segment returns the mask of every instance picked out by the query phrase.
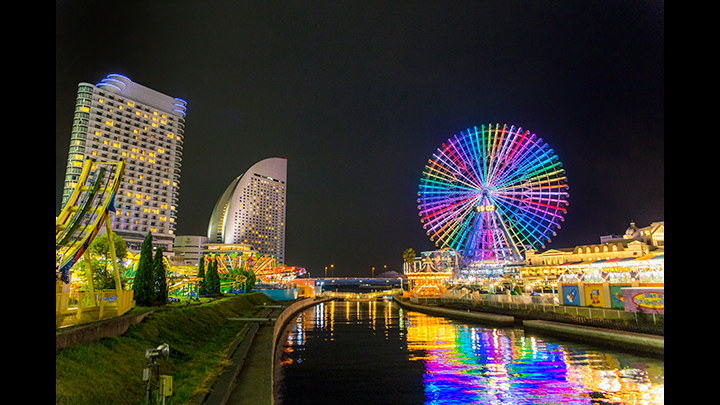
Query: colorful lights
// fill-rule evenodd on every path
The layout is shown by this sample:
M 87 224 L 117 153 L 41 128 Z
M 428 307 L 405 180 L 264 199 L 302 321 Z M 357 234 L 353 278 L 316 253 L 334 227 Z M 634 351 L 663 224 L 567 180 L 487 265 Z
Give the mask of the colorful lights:
M 489 265 L 520 261 L 522 251 L 544 245 L 560 226 L 566 209 L 568 195 L 566 181 L 562 165 L 553 151 L 530 131 L 500 124 L 484 126 L 456 135 L 443 144 L 428 162 L 423 172 L 418 192 L 419 214 L 429 237 L 439 248 L 451 248 L 461 253 L 469 265 Z
M 287 327 L 279 353 L 283 383 L 278 386 L 278 398 L 297 403 L 346 402 L 370 404 L 577 404 L 664 404 L 664 361 L 626 353 L 596 348 L 590 345 L 530 334 L 517 327 L 501 328 L 485 327 L 402 309 L 393 302 L 374 301 L 365 303 L 331 301 L 303 311 Z
M 544 403 L 561 404 L 596 403 L 593 398 L 602 403 L 629 403 L 664 404 L 664 391 L 662 361 L 647 360 L 647 364 L 631 355 L 593 351 L 580 344 L 560 344 L 533 336 L 512 328 L 492 329 L 475 326 L 410 311 L 407 317 L 407 347 L 410 361 L 421 361 L 426 365 L 423 380 L 426 397 L 425 404 L 463 404 L 476 403 L 489 404 L 500 403 L 521 404 Z

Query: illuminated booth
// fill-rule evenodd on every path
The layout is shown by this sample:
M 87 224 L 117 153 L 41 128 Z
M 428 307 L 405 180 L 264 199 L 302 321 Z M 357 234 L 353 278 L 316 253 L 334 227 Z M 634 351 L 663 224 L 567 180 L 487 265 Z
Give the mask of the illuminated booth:
M 412 265 L 406 265 L 405 274 L 408 279 L 408 290 L 410 295 L 427 296 L 433 296 L 438 295 L 445 291 L 446 287 L 453 276 L 454 272 L 457 267 L 457 257 L 454 251 L 448 250 L 421 252 L 421 257 L 415 259 Z
M 629 310 L 623 299 L 623 289 L 636 288 L 653 288 L 655 292 L 662 292 L 664 288 L 664 254 L 655 256 L 648 255 L 637 258 L 629 258 L 589 261 L 567 263 L 559 267 L 563 269 L 559 282 L 562 305 L 587 306 Z

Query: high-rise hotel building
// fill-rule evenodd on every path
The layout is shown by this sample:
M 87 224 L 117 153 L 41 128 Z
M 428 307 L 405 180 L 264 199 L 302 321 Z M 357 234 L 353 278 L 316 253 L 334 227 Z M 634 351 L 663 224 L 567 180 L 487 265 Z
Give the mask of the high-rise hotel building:
M 208 227 L 208 237 L 211 243 L 234 244 L 249 245 L 259 253 L 275 256 L 277 264 L 285 263 L 285 229 L 286 195 L 287 186 L 286 182 L 287 160 L 283 158 L 267 158 L 253 165 L 243 174 L 234 179 L 216 203 Z
M 153 233 L 154 246 L 162 245 L 166 252 L 171 252 L 176 227 L 185 117 L 187 104 L 184 100 L 166 95 L 136 83 L 123 75 L 111 74 L 97 84 L 79 83 L 64 184 L 63 204 L 71 192 L 86 158 L 101 162 L 114 162 L 125 159 L 126 169 L 115 202 L 116 214 L 110 216 L 113 231 L 124 238 L 130 251 L 139 252 L 142 243 L 149 230 Z

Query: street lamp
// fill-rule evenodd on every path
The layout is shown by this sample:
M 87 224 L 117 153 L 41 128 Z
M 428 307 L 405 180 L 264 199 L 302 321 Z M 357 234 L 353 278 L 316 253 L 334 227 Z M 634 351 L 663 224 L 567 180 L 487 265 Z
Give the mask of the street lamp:
M 154 349 L 147 349 L 145 355 L 150 361 L 147 368 L 143 369 L 143 380 L 148 382 L 146 389 L 146 404 L 161 402 L 165 404 L 165 397 L 172 395 L 172 376 L 166 375 L 159 375 L 159 366 L 156 362 L 157 359 L 167 360 L 169 356 L 169 345 L 165 343 Z M 155 395 L 152 395 L 152 391 L 159 388 L 159 392 Z M 153 367 L 155 370 L 155 374 L 153 377 Z

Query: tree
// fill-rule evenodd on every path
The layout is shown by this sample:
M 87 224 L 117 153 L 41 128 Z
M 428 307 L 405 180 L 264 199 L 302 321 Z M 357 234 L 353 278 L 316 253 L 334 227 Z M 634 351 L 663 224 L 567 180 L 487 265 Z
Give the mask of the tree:
M 206 271 L 205 283 L 207 283 L 206 290 L 209 295 L 216 295 L 220 294 L 220 282 L 217 267 L 218 269 L 218 264 L 216 259 L 214 256 L 210 261 L 208 269 Z
M 248 270 L 244 272 L 246 276 L 245 289 L 244 289 L 246 293 L 251 291 L 253 289 L 256 282 L 256 276 L 253 270 Z
M 156 248 L 153 264 L 153 268 L 155 284 L 154 286 L 155 296 L 155 303 L 161 305 L 166 305 L 168 298 L 168 290 L 166 276 L 166 268 L 163 259 L 163 249 L 161 245 Z
M 411 248 L 407 248 L 403 253 L 403 258 L 406 263 L 411 267 L 413 263 L 416 255 L 415 251 Z
M 88 249 L 91 259 L 94 290 L 98 291 L 103 290 L 113 290 L 117 288 L 115 283 L 114 274 L 114 270 L 110 258 L 110 247 L 108 241 L 109 239 L 107 233 L 94 238 Z M 89 276 L 86 272 L 85 255 L 73 266 L 73 283 L 79 286 L 81 292 L 89 291 Z M 112 238 L 114 242 L 118 271 L 122 274 L 125 268 L 122 262 L 127 256 L 127 247 L 125 241 L 118 235 L 112 232 Z M 121 288 L 125 288 L 127 281 L 120 276 Z
M 203 256 L 200 260 L 199 264 L 199 268 L 197 276 L 197 281 L 199 289 L 198 290 L 198 297 L 200 296 L 204 296 L 207 294 L 205 284 L 205 261 L 206 261 L 204 257 Z
M 155 296 L 153 263 L 152 240 L 152 235 L 149 231 L 141 247 L 141 251 L 140 258 L 138 262 L 138 266 L 134 280 L 134 298 L 138 306 L 151 306 L 155 300 Z
M 204 279 L 205 295 L 213 295 L 213 266 L 215 262 L 215 258 L 211 256 L 206 264 L 205 277 Z
M 93 258 L 91 261 L 93 272 L 93 283 L 95 291 L 108 290 L 115 290 L 116 288 L 114 274 L 114 270 L 112 266 L 108 266 L 107 260 L 100 260 Z M 124 289 L 125 285 L 123 278 L 120 279 L 122 289 Z M 122 271 L 121 269 L 125 267 L 118 263 L 118 271 Z
M 94 238 L 89 248 L 91 254 L 99 256 L 104 259 L 110 261 L 110 248 L 108 234 L 104 234 Z M 127 257 L 127 246 L 123 238 L 112 232 L 112 239 L 114 243 L 116 260 L 121 261 Z

